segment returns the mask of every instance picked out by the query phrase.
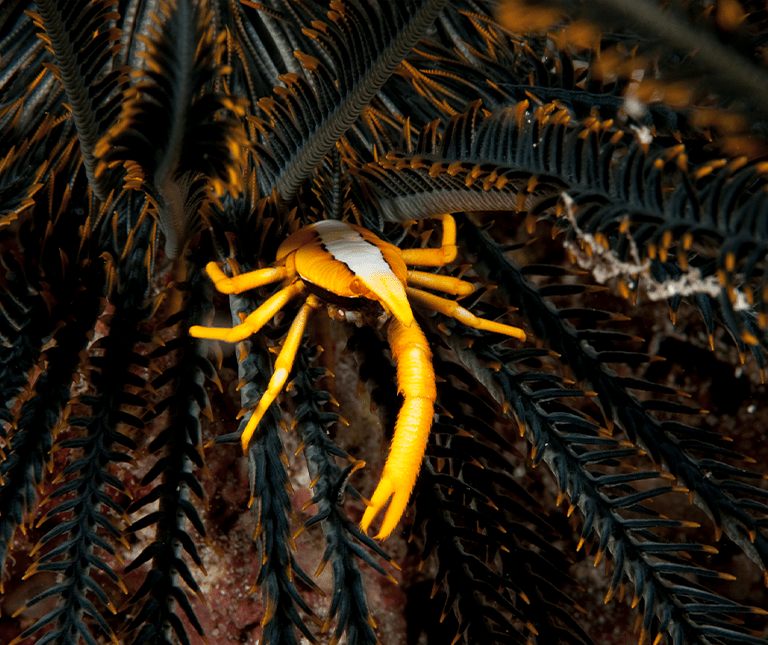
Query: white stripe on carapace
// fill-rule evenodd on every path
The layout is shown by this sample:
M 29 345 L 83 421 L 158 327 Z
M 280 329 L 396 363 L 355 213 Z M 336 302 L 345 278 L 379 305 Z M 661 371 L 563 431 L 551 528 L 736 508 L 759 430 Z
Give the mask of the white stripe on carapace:
M 383 256 L 379 248 L 365 239 L 357 232 L 344 223 L 336 220 L 321 220 L 314 225 L 320 241 L 328 252 L 337 260 L 344 263 L 392 312 L 403 325 L 410 326 L 413 316 L 403 285 Z
M 315 223 L 315 229 L 321 242 L 329 253 L 336 259 L 346 264 L 353 273 L 363 278 L 376 274 L 387 273 L 392 273 L 392 269 L 383 257 L 380 250 L 374 245 L 367 241 L 358 233 L 341 221 L 333 220 L 323 220 Z

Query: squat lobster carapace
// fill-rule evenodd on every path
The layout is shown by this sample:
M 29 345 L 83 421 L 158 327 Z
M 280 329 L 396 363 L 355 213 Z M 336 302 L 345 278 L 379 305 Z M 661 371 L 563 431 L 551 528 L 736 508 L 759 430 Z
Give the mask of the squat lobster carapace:
M 238 293 L 282 280 L 285 285 L 237 326 L 228 329 L 193 326 L 189 332 L 194 337 L 238 342 L 257 332 L 290 301 L 302 297 L 304 301 L 283 343 L 269 384 L 242 433 L 242 445 L 245 452 L 260 420 L 286 383 L 311 312 L 326 300 L 335 303 L 342 302 L 345 309 L 355 310 L 373 302 L 379 304 L 388 318 L 385 324 L 389 342 L 397 368 L 398 389 L 404 398 L 381 479 L 362 518 L 361 527 L 365 532 L 379 511 L 389 502 L 377 539 L 383 539 L 390 535 L 403 515 L 420 469 L 433 419 L 436 394 L 431 352 L 425 336 L 414 319 L 411 303 L 417 303 L 454 318 L 471 327 L 498 333 L 525 340 L 525 333 L 518 328 L 477 317 L 453 301 L 421 290 L 426 288 L 464 297 L 474 291 L 474 285 L 457 278 L 407 269 L 409 265 L 440 267 L 451 262 L 456 258 L 456 226 L 451 215 L 442 215 L 443 239 L 440 248 L 402 250 L 361 227 L 333 220 L 325 220 L 300 229 L 285 240 L 278 250 L 273 266 L 229 278 L 214 262 L 207 264 L 207 271 L 220 293 Z

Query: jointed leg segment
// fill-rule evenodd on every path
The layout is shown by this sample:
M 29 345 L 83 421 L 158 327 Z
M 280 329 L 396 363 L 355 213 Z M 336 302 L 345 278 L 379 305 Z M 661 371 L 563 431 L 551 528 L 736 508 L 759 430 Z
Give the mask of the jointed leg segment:
M 454 218 L 448 214 L 443 214 L 434 218 L 442 221 L 443 229 L 443 234 L 442 243 L 440 248 L 417 249 L 406 249 L 401 252 L 406 265 L 431 266 L 443 266 L 455 260 L 457 254 L 456 239 L 456 226 Z
M 477 317 L 468 310 L 455 302 L 411 287 L 406 288 L 409 299 L 457 320 L 470 327 L 483 330 L 502 334 L 523 340 L 527 339 L 523 329 Z
M 287 277 L 289 271 L 284 267 L 270 267 L 245 273 L 238 276 L 228 277 L 215 262 L 209 262 L 206 267 L 206 271 L 218 291 L 225 294 L 240 293 L 252 289 L 279 281 Z
M 229 342 L 239 342 L 258 332 L 270 319 L 292 299 L 303 293 L 305 288 L 302 282 L 296 282 L 277 292 L 252 313 L 239 325 L 229 328 L 219 328 L 196 326 L 190 327 L 189 334 L 194 337 Z
M 282 345 L 281 350 L 275 363 L 275 368 L 267 388 L 253 412 L 241 436 L 243 452 L 247 452 L 248 446 L 258 424 L 269 407 L 273 403 L 284 387 L 291 370 L 306 327 L 307 322 L 312 311 L 320 306 L 318 299 L 310 294 L 296 316 Z
M 474 292 L 475 288 L 471 283 L 454 277 L 413 270 L 408 270 L 407 277 L 407 284 L 417 287 L 430 288 L 454 295 L 461 296 L 467 296 Z

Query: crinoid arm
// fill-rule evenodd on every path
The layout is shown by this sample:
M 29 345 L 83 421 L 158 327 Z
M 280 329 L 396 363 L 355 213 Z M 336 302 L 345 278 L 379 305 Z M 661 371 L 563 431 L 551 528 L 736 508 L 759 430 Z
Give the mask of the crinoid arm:
M 224 328 L 196 326 L 190 327 L 189 334 L 194 337 L 229 342 L 239 342 L 258 332 L 263 326 L 291 300 L 303 293 L 305 288 L 302 282 L 295 282 L 279 291 L 248 316 L 241 324 L 231 328 Z
M 521 329 L 516 327 L 477 317 L 468 310 L 455 302 L 411 287 L 407 287 L 407 293 L 410 300 L 451 317 L 468 326 L 473 328 L 502 334 L 522 340 L 526 340 L 526 333 Z
M 391 319 L 388 328 L 388 340 L 397 365 L 398 391 L 404 395 L 404 403 L 398 415 L 390 450 L 381 478 L 361 521 L 361 530 L 366 531 L 379 511 L 391 500 L 376 538 L 383 539 L 389 536 L 398 524 L 405 510 L 421 466 L 433 420 L 434 402 L 436 398 L 435 378 L 431 354 L 426 338 L 415 321 L 408 328 L 395 319 Z
M 420 249 L 406 249 L 401 252 L 406 265 L 431 266 L 443 266 L 455 260 L 457 254 L 456 239 L 456 226 L 454 218 L 449 214 L 444 214 L 433 217 L 442 221 L 443 229 L 443 236 L 440 248 Z
M 209 262 L 206 267 L 206 272 L 213 282 L 216 289 L 220 292 L 226 294 L 237 294 L 285 279 L 288 275 L 288 270 L 284 267 L 270 267 L 254 271 L 231 277 L 227 276 L 216 262 Z
M 283 342 L 282 347 L 275 364 L 275 369 L 267 387 L 257 406 L 254 410 L 241 436 L 241 440 L 244 454 L 247 451 L 251 438 L 264 414 L 283 389 L 291 370 L 306 327 L 307 322 L 312 311 L 320 306 L 320 301 L 314 296 L 310 294 L 294 319 L 288 333 Z

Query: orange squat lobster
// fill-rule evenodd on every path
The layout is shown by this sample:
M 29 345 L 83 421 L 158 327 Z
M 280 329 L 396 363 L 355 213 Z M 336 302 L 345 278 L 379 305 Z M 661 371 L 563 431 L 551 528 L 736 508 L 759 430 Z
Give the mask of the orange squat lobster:
M 298 230 L 281 243 L 273 266 L 229 278 L 213 261 L 206 268 L 218 291 L 228 294 L 239 293 L 282 280 L 286 285 L 234 328 L 191 327 L 190 333 L 193 337 L 238 342 L 257 332 L 291 300 L 304 297 L 304 303 L 292 324 L 276 360 L 274 374 L 242 434 L 242 445 L 245 452 L 261 418 L 284 387 L 296 356 L 310 313 L 325 301 L 334 312 L 354 317 L 355 311 L 372 302 L 379 303 L 385 314 L 388 339 L 397 368 L 398 389 L 404 398 L 381 479 L 362 518 L 361 527 L 365 532 L 377 514 L 392 497 L 376 539 L 384 539 L 391 534 L 404 512 L 419 472 L 433 420 L 436 394 L 434 370 L 427 340 L 415 320 L 411 308 L 413 302 L 452 317 L 471 327 L 503 334 L 524 340 L 526 335 L 521 329 L 477 317 L 454 301 L 422 291 L 422 287 L 464 297 L 474 291 L 474 285 L 457 278 L 408 269 L 408 265 L 440 267 L 453 261 L 456 256 L 456 226 L 453 217 L 446 214 L 436 218 L 442 220 L 443 238 L 441 248 L 402 250 L 361 227 L 334 220 L 324 220 Z

